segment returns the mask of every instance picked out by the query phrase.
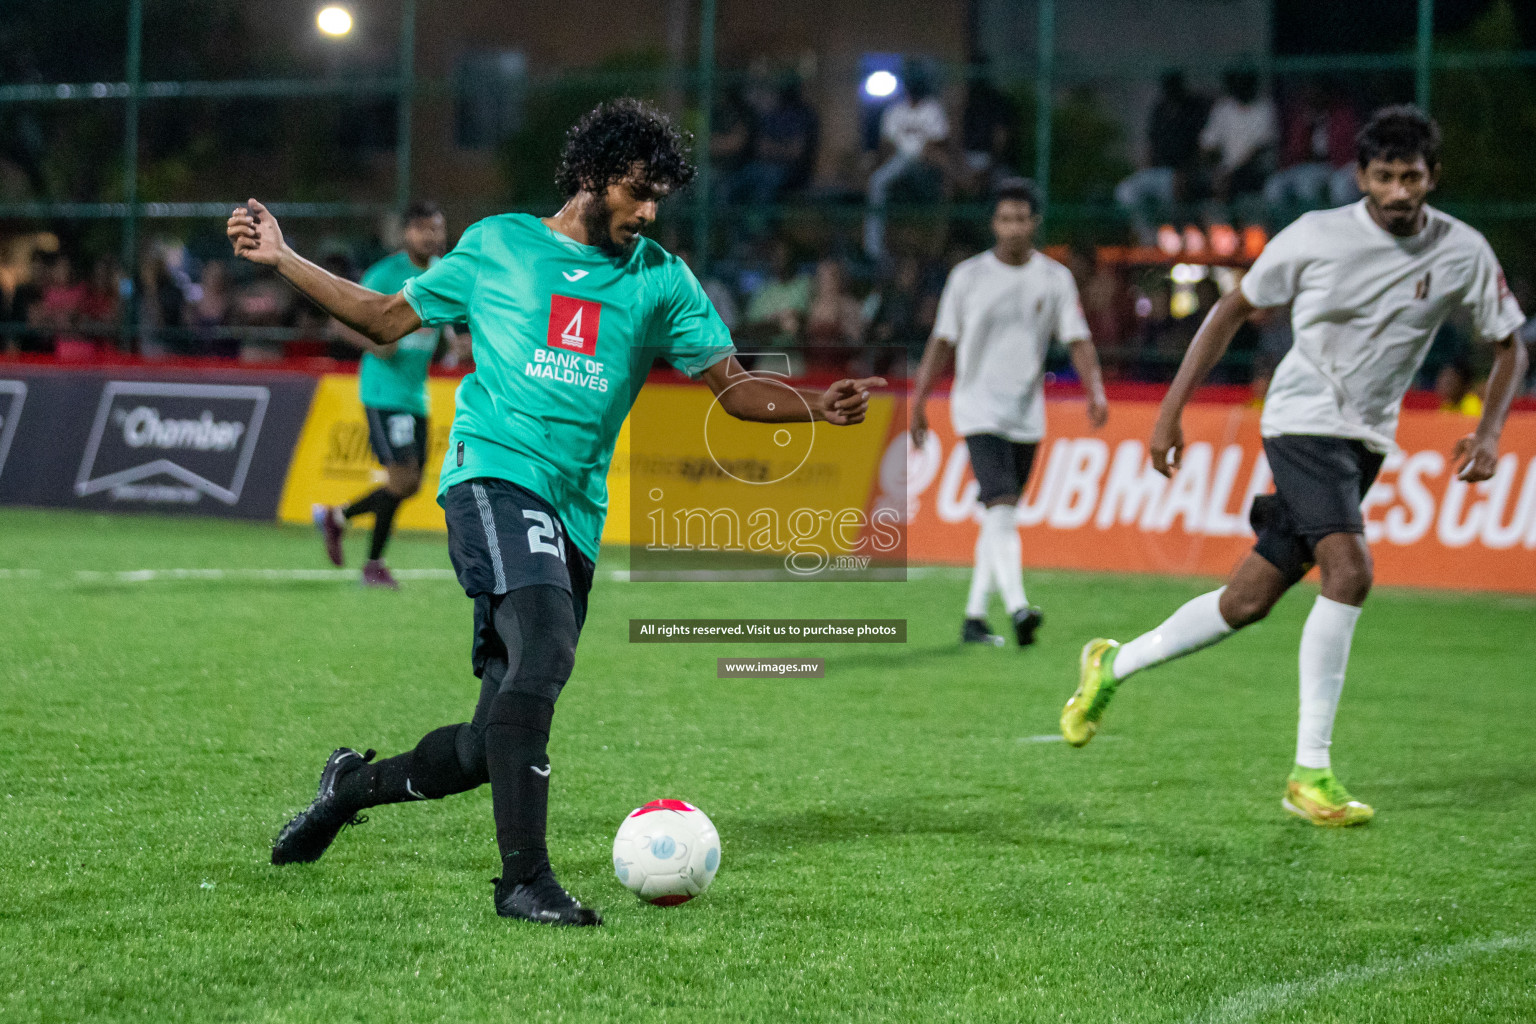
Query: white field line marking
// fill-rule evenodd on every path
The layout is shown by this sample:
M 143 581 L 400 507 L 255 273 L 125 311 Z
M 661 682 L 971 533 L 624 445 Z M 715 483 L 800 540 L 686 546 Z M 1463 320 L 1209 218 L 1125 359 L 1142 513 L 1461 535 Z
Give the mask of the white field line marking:
M 210 568 L 169 568 L 114 571 L 79 570 L 70 575 L 75 582 L 132 584 L 172 580 L 251 581 L 350 581 L 358 578 L 358 571 L 349 569 L 232 569 Z M 451 569 L 392 569 L 396 578 L 404 580 L 451 580 L 457 578 Z
M 1472 941 L 1426 950 L 1416 954 L 1342 968 L 1309 980 L 1298 980 L 1254 988 L 1225 999 L 1210 1011 L 1188 1018 L 1189 1024 L 1232 1024 L 1250 1020 L 1269 1011 L 1306 1000 L 1333 989 L 1356 985 L 1389 975 L 1398 975 L 1444 967 L 1475 956 L 1536 947 L 1536 930 L 1517 935 L 1485 940 Z

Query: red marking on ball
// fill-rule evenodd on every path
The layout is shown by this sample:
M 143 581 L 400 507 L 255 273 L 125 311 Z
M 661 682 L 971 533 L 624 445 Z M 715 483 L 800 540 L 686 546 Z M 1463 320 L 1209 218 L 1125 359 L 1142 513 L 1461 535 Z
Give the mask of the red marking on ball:
M 631 818 L 654 811 L 665 810 L 671 810 L 683 812 L 694 812 L 696 808 L 682 800 L 668 799 L 659 799 L 650 802 L 630 814 Z
M 679 905 L 693 899 L 692 895 L 684 894 L 669 895 L 662 896 L 649 900 L 653 905 L 667 907 Z

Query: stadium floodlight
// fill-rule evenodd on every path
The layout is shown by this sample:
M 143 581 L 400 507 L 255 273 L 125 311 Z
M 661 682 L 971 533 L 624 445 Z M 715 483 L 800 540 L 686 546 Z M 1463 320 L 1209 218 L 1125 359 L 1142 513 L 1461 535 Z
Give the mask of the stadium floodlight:
M 896 75 L 887 70 L 876 70 L 867 76 L 863 85 L 864 92 L 871 98 L 880 99 L 888 98 L 896 92 L 900 84 Z
M 349 34 L 353 27 L 353 17 L 345 7 L 331 5 L 318 10 L 316 17 L 316 25 L 322 34 L 335 38 L 339 38 Z

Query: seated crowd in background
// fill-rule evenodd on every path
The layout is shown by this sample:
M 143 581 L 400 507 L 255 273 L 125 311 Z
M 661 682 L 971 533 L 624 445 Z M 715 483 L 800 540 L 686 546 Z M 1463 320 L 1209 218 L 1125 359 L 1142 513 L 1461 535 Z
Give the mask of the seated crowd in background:
M 1225 74 L 1223 93 L 1212 102 L 1190 91 L 1181 72 L 1166 73 L 1147 125 L 1146 165 L 1116 185 L 1115 201 L 1129 217 L 1134 234 L 1143 245 L 1152 243 L 1156 224 L 1168 221 L 1242 221 L 1279 227 L 1305 210 L 1344 205 L 1361 197 L 1354 180 L 1355 135 L 1361 124 L 1360 114 L 1336 80 L 1328 78 L 1305 82 L 1283 94 L 1279 106 L 1262 92 L 1258 73 L 1239 69 Z

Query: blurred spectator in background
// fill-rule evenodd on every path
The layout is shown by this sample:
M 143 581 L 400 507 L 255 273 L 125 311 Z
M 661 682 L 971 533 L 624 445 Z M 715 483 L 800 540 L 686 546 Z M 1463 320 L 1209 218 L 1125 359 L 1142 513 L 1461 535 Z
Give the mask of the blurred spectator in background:
M 740 175 L 750 159 L 752 151 L 754 114 L 743 98 L 739 89 L 734 87 L 726 89 L 711 112 L 709 155 L 718 189 L 713 199 L 721 204 L 732 204 L 744 201 L 741 196 L 744 188 Z
M 88 357 L 92 352 L 92 345 L 77 333 L 89 285 L 76 279 L 71 259 L 67 255 L 58 254 L 49 259 L 43 278 L 40 299 L 29 309 L 29 325 L 47 334 L 48 349 L 61 359 L 78 359 Z
M 867 336 L 873 349 L 868 355 L 867 366 L 860 366 L 859 375 L 892 373 L 908 377 L 915 371 L 935 322 L 938 290 L 924 287 L 922 264 L 916 255 L 906 255 L 896 261 L 893 271 L 878 286 L 878 305 Z
M 1079 288 L 1083 310 L 1090 332 L 1101 352 L 1121 345 L 1133 332 L 1133 300 L 1131 292 L 1125 281 L 1115 268 L 1099 259 L 1096 252 L 1090 250 L 1087 255 L 1087 272 Z
M 359 356 L 356 344 L 348 339 L 348 328 L 333 318 L 328 318 L 325 334 L 328 340 L 327 354 L 330 358 L 349 362 L 358 360 Z M 321 266 L 331 273 L 350 281 L 356 281 L 358 277 L 358 270 L 350 254 L 338 249 L 326 253 L 320 260 Z
M 944 157 L 943 147 L 950 134 L 948 118 L 937 98 L 927 71 L 915 63 L 909 63 L 903 70 L 903 95 L 883 111 L 880 122 L 880 152 L 886 156 L 870 177 L 868 185 L 868 211 L 864 226 L 864 250 L 871 259 L 878 261 L 884 259 L 885 208 L 889 192 L 898 179 L 912 178 L 915 191 L 932 194 L 935 200 L 942 198 Z
M 6 347 L 8 351 L 39 354 L 52 351 L 52 338 L 31 330 L 34 320 L 32 311 L 40 302 L 51 275 L 52 254 L 40 247 L 32 247 L 25 257 L 24 269 L 17 272 L 13 278 L 4 320 L 15 326 L 7 332 Z
M 1483 411 L 1483 402 L 1474 387 L 1473 371 L 1469 355 L 1464 354 L 1440 367 L 1434 378 L 1434 390 L 1440 402 L 1440 409 L 1465 416 L 1480 417 Z
M 1342 206 L 1360 197 L 1355 184 L 1355 137 L 1361 122 L 1350 104 L 1328 83 L 1306 83 L 1295 102 L 1284 106 L 1280 161 L 1281 169 L 1271 176 L 1264 187 L 1265 203 L 1277 223 L 1289 222 L 1297 213 L 1326 206 Z
M 989 76 L 989 60 L 984 56 L 978 58 L 968 88 L 960 132 L 964 164 L 965 190 L 974 197 L 988 197 L 999 181 L 1018 176 L 1012 164 L 1017 143 L 1019 112 L 1017 103 L 993 84 Z
M 747 189 L 756 203 L 773 203 L 784 193 L 802 190 L 809 183 L 814 167 L 819 137 L 819 117 L 803 97 L 800 79 L 796 76 L 786 80 L 777 91 L 773 104 L 758 117 L 754 136 L 752 158 L 746 168 Z
M 772 277 L 752 293 L 747 304 L 745 322 L 740 331 L 740 339 L 752 344 L 776 347 L 792 347 L 798 343 L 811 297 L 811 279 L 796 272 L 789 243 L 781 238 L 774 241 L 770 256 Z
M 1163 76 L 1160 93 L 1151 113 L 1147 130 L 1147 166 L 1121 181 L 1114 190 L 1117 204 L 1131 215 L 1133 228 L 1140 244 L 1151 245 L 1155 237 L 1153 225 L 1169 218 L 1175 205 L 1199 199 L 1201 134 L 1206 122 L 1208 103 L 1187 91 L 1183 72 L 1171 71 Z
M 864 324 L 863 305 L 852 293 L 841 263 L 834 258 L 824 258 L 817 264 L 805 320 L 804 341 L 808 351 L 807 368 L 835 373 L 845 373 L 863 340 Z
M 725 282 L 710 274 L 699 276 L 701 286 L 728 330 L 735 332 L 740 321 L 740 312 L 733 292 Z M 691 250 L 683 247 L 672 247 L 671 251 L 697 274 L 697 270 Z
M 91 333 L 83 339 L 88 348 L 80 350 L 83 358 L 117 349 L 121 337 L 120 310 L 123 283 L 116 258 L 99 256 L 92 264 L 92 270 L 81 304 L 81 325 Z
M 228 267 L 220 260 L 209 260 L 202 268 L 197 296 L 185 309 L 185 325 L 190 330 L 195 352 L 199 355 L 223 358 L 239 358 L 241 346 L 240 340 L 221 328 L 229 326 L 233 302 L 228 280 Z
M 1214 104 L 1199 140 L 1213 166 L 1210 189 L 1220 203 L 1242 205 L 1244 200 L 1261 192 L 1272 167 L 1274 147 L 1278 137 L 1275 109 L 1268 97 L 1260 96 L 1258 73 L 1248 70 L 1229 71 L 1224 78 L 1225 93 Z

